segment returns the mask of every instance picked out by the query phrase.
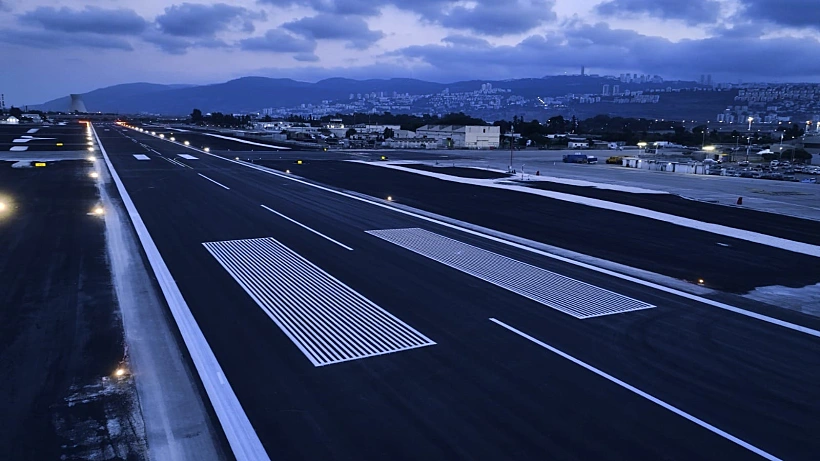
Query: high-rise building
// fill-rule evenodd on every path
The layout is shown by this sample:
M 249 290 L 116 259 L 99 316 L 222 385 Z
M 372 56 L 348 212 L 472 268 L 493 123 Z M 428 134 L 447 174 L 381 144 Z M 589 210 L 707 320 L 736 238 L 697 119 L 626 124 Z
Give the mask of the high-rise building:
M 706 80 L 705 84 L 709 86 L 712 86 L 712 76 L 713 75 L 709 74 L 706 76 Z
M 609 96 L 610 94 L 610 85 L 608 84 L 604 84 L 602 89 L 602 93 L 600 93 L 604 96 Z
M 618 95 L 620 91 L 620 89 L 619 85 L 613 85 L 612 90 L 612 95 Z
M 585 66 L 581 66 L 581 76 L 584 76 L 585 74 Z

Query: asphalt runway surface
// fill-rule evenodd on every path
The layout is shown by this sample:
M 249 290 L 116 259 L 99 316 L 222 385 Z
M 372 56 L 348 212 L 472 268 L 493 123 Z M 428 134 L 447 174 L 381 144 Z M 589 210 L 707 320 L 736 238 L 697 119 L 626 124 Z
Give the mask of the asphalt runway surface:
M 400 171 L 358 163 L 338 161 L 307 161 L 300 165 L 285 161 L 261 161 L 260 164 L 282 171 L 289 170 L 294 174 L 325 184 L 382 198 L 390 196 L 397 202 L 485 227 L 589 255 L 692 282 L 703 279 L 708 287 L 735 293 L 743 293 L 761 286 L 777 285 L 800 287 L 820 282 L 820 269 L 815 258 L 758 244 L 704 232 L 650 219 L 522 193 L 451 182 Z
M 179 142 L 189 141 L 190 145 L 201 149 L 207 147 L 211 152 L 224 154 L 231 153 L 245 161 L 274 160 L 322 159 L 339 160 L 379 160 L 383 155 L 390 159 L 437 160 L 456 160 L 464 157 L 457 151 L 444 151 L 440 150 L 422 151 L 355 149 L 304 150 L 296 147 L 280 145 L 274 142 L 260 140 L 255 138 L 238 136 L 210 130 L 201 131 L 178 128 L 169 128 L 146 125 L 139 125 L 149 133 L 162 134 L 167 139 L 173 137 Z M 216 134 L 234 139 L 226 139 L 209 136 L 203 133 Z M 263 145 L 258 145 L 243 143 L 244 140 Z M 268 143 L 269 147 L 263 146 Z M 125 128 L 116 127 L 121 130 Z
M 0 125 L 0 155 L 6 153 L 17 154 L 27 152 L 34 152 L 49 151 L 54 152 L 87 150 L 88 146 L 84 130 L 85 124 L 51 125 L 27 124 L 19 125 Z
M 765 452 L 784 459 L 813 459 L 820 448 L 820 406 L 818 338 L 542 256 L 221 159 L 191 151 L 192 158 L 179 157 L 180 147 L 136 133 L 128 133 L 150 148 L 140 151 L 148 160 L 136 160 L 134 143 L 119 132 L 104 133 L 97 129 L 108 155 L 271 459 L 556 459 L 686 459 L 760 459 L 759 455 L 614 382 L 614 377 Z M 477 258 L 486 258 L 488 251 L 514 260 L 510 269 L 531 271 L 505 282 L 517 286 L 546 270 L 573 279 L 565 282 L 577 290 L 604 289 L 657 307 L 581 320 L 367 232 L 417 228 L 470 245 Z M 364 332 L 353 320 L 321 339 L 328 350 L 358 334 L 365 341 L 374 331 L 404 325 L 436 343 L 315 367 L 305 350 L 309 329 L 296 334 L 292 324 L 299 315 L 311 317 L 315 329 L 334 312 L 341 300 L 364 297 L 397 319 Z M 368 167 L 354 171 L 348 182 L 396 187 L 401 183 Z M 778 317 L 817 329 L 818 319 L 783 310 Z M 410 174 L 402 192 L 433 187 Z M 487 206 L 472 190 L 455 197 L 476 207 Z M 609 375 L 610 379 L 561 356 L 550 347 Z M 233 248 L 238 254 L 218 256 L 211 247 Z M 334 289 L 338 294 L 316 298 L 316 290 Z M 530 335 L 533 341 L 489 319 Z M 351 172 L 331 169 L 330 177 Z M 666 232 L 662 222 L 652 231 Z M 550 291 L 565 294 L 561 285 Z
M 519 180 L 506 174 L 475 168 L 433 166 L 420 164 L 407 164 L 398 166 L 462 177 L 481 179 L 501 179 L 509 177 L 517 184 L 539 189 L 598 199 L 632 206 L 697 220 L 756 232 L 802 242 L 820 245 L 820 222 L 761 211 L 715 204 L 684 198 L 674 194 L 635 193 L 585 186 L 579 186 L 547 181 L 535 181 Z
M 53 163 L 44 168 L 11 168 L 10 162 L 0 162 L 0 199 L 5 205 L 0 211 L 0 354 L 0 458 L 12 460 L 80 459 L 114 450 L 119 453 L 139 444 L 127 431 L 112 434 L 107 422 L 129 422 L 135 402 L 129 399 L 131 381 L 104 380 L 111 375 L 125 355 L 120 321 L 106 260 L 103 218 L 89 214 L 99 201 L 95 180 L 88 176 L 93 167 L 86 161 L 63 161 Z

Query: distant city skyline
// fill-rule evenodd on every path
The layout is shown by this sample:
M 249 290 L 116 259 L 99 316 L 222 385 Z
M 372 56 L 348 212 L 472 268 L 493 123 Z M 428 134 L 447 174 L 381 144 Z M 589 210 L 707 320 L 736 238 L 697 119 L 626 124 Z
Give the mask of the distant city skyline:
M 238 0 L 231 2 L 172 3 L 147 0 L 138 3 L 112 0 L 99 7 L 98 2 L 33 0 L 26 2 L 0 1 L 0 20 L 5 26 L 0 38 L 0 92 L 5 94 L 7 106 L 39 103 L 59 97 L 122 83 L 209 84 L 249 75 L 284 77 L 313 82 L 329 77 L 368 78 L 408 77 L 443 83 L 467 79 L 497 80 L 567 74 L 618 75 L 631 72 L 699 82 L 702 76 L 711 76 L 711 82 L 813 82 L 820 73 L 820 61 L 811 58 L 820 43 L 820 12 L 796 0 L 693 0 L 685 3 L 638 0 L 530 0 L 454 2 L 446 0 L 376 3 L 357 0 Z

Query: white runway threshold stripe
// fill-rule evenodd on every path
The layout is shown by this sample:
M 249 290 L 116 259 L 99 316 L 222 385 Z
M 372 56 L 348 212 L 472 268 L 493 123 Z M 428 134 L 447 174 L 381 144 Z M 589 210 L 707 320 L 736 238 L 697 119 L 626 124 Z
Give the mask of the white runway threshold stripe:
M 137 160 L 145 161 L 146 160 L 150 160 L 150 159 L 147 155 L 143 154 L 133 154 L 133 157 Z
M 252 239 L 202 243 L 206 248 L 300 350 L 314 366 L 322 366 L 434 345 L 433 341 L 273 238 Z
M 527 298 L 577 318 L 582 319 L 651 308 L 656 306 L 644 302 L 498 254 L 419 228 L 374 230 L 366 232 L 372 235 Z
M 181 158 L 189 160 L 198 160 L 198 157 L 192 156 L 194 155 L 184 154 L 178 154 Z
M 261 461 L 270 460 L 222 369 L 169 270 L 138 211 L 113 165 L 92 124 L 92 131 L 113 180 L 121 197 L 151 267 L 194 365 L 235 458 L 239 461 Z
M 489 320 L 513 333 L 534 343 L 576 364 L 643 398 L 664 408 L 710 431 L 715 434 L 740 446 L 765 459 L 773 461 L 781 461 L 779 458 L 694 416 L 627 383 L 554 347 L 494 318 L 490 318 Z

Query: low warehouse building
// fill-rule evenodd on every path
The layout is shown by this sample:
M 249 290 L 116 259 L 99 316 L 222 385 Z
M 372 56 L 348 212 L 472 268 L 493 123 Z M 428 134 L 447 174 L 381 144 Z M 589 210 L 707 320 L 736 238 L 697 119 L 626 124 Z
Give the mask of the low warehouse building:
M 416 138 L 425 138 L 434 140 L 439 147 L 478 149 L 494 149 L 499 147 L 500 141 L 500 127 L 496 126 L 475 126 L 453 125 L 425 125 L 416 130 Z

